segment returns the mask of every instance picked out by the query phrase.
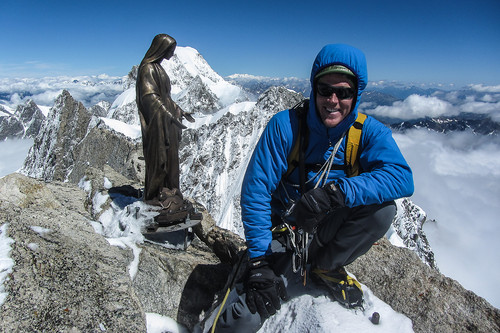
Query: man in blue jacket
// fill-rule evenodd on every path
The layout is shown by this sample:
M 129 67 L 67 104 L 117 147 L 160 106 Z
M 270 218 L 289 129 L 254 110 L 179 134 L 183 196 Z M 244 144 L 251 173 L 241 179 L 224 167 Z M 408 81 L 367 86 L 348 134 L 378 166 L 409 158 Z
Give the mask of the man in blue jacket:
M 224 322 L 220 326 L 230 326 L 243 317 L 245 322 L 261 322 L 280 308 L 280 300 L 287 297 L 283 281 L 273 264 L 271 245 L 273 222 L 283 220 L 312 235 L 309 250 L 309 262 L 313 276 L 328 287 L 333 297 L 347 308 L 362 307 L 363 294 L 359 283 L 347 274 L 344 267 L 369 250 L 373 243 L 386 233 L 395 214 L 395 199 L 412 195 L 413 191 L 412 172 L 396 144 L 389 129 L 372 117 L 367 117 L 363 124 L 357 157 L 361 171 L 356 177 L 349 175 L 345 164 L 346 144 L 346 133 L 356 123 L 361 96 L 367 84 L 367 72 L 365 56 L 360 50 L 345 44 L 332 44 L 324 47 L 315 58 L 310 78 L 311 90 L 307 113 L 303 116 L 295 109 L 286 110 L 278 113 L 269 121 L 254 151 L 243 181 L 241 196 L 242 219 L 244 226 L 249 258 L 245 283 L 244 305 L 241 297 L 236 312 L 233 305 L 227 311 L 232 311 L 232 319 Z M 299 136 L 307 135 L 306 146 L 302 148 L 303 166 L 290 172 L 288 158 Z M 298 135 L 301 121 L 307 123 L 307 131 Z M 253 317 L 248 316 L 240 309 L 246 306 Z

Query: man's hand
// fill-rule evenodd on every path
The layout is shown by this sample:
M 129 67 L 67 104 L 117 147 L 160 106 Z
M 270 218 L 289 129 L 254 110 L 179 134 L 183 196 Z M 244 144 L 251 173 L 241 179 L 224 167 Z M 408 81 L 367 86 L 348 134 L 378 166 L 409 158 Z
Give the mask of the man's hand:
M 345 207 L 344 197 L 343 193 L 337 188 L 333 182 L 327 184 L 323 187 L 310 190 L 303 195 L 297 203 L 296 209 L 296 223 L 298 227 L 309 233 L 314 232 L 319 223 L 325 218 L 327 214 L 341 207 Z
M 249 309 L 252 314 L 258 312 L 263 319 L 267 318 L 281 308 L 280 299 L 286 300 L 288 298 L 285 286 L 282 278 L 275 275 L 268 262 L 262 257 L 250 259 L 248 266 L 249 270 L 245 286 L 246 292 L 246 302 Z

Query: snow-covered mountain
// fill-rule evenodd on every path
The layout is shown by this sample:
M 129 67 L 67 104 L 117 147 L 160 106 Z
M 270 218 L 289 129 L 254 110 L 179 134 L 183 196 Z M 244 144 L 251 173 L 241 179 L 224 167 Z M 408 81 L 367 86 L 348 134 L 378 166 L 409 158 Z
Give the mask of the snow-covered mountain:
M 171 97 L 185 112 L 201 115 L 208 115 L 216 112 L 236 102 L 249 101 L 249 95 L 244 92 L 242 88 L 227 82 L 213 70 L 199 53 L 195 49 L 188 47 L 177 47 L 173 57 L 169 60 L 163 60 L 162 65 L 170 79 L 172 88 Z M 140 125 L 136 101 L 135 84 L 138 66 L 134 66 L 127 79 L 125 84 L 127 88 L 113 103 L 108 111 L 107 117 L 120 120 L 129 124 Z
M 257 97 L 263 93 L 263 92 L 272 87 L 285 87 L 300 93 L 304 96 L 309 96 L 310 90 L 310 84 L 308 79 L 296 78 L 297 77 L 283 78 L 257 76 L 246 74 L 233 74 L 225 78 L 227 81 L 242 87 L 246 91 L 252 95 Z
M 216 120 L 196 128 L 191 128 L 183 132 L 180 153 L 182 164 L 181 177 L 182 191 L 191 197 L 204 204 L 216 220 L 218 225 L 222 227 L 242 235 L 242 229 L 239 205 L 239 197 L 243 176 L 252 151 L 269 119 L 277 112 L 295 105 L 302 99 L 301 95 L 284 88 L 274 87 L 262 94 L 257 102 L 236 103 L 220 111 L 225 114 Z

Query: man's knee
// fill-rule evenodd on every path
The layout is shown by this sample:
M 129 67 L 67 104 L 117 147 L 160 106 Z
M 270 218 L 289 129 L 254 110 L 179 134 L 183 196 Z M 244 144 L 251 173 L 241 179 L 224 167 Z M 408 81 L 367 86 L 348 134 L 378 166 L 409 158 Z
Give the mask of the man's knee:
M 393 220 L 396 213 L 396 206 L 393 200 L 379 205 L 374 205 L 368 206 L 371 213 L 369 216 L 367 221 L 363 225 L 366 231 L 371 234 L 375 238 L 381 238 L 387 231 L 391 225 Z
M 252 333 L 257 331 L 261 326 L 261 319 L 259 313 L 252 314 L 248 308 L 245 301 L 245 294 L 239 296 L 235 302 L 231 304 L 227 304 L 217 320 L 215 332 L 219 333 L 230 332 Z

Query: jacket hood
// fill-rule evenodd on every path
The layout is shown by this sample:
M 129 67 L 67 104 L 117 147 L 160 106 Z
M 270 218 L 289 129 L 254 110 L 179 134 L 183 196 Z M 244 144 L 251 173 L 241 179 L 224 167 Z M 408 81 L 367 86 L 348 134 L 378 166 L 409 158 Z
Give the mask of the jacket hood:
M 329 137 L 340 137 L 354 122 L 358 113 L 357 109 L 360 102 L 361 95 L 366 87 L 367 83 L 367 68 L 365 56 L 362 51 L 349 45 L 343 44 L 330 44 L 323 47 L 316 57 L 312 67 L 310 80 L 311 86 L 310 102 L 308 115 L 307 117 L 308 123 L 311 129 L 323 133 L 327 130 Z M 351 112 L 340 124 L 333 128 L 327 128 L 322 122 L 316 111 L 314 78 L 318 72 L 331 65 L 342 65 L 350 69 L 355 75 L 357 79 L 357 95 L 354 106 Z

